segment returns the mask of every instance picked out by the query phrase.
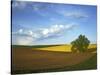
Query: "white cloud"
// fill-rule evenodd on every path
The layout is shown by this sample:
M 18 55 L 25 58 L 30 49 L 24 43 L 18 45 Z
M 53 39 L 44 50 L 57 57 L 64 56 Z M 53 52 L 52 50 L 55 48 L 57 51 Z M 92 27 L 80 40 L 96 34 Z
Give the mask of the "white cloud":
M 20 29 L 16 32 L 12 32 L 12 42 L 13 44 L 22 45 L 31 45 L 35 39 L 32 39 L 36 37 L 36 34 L 34 33 L 30 30 L 25 30 L 21 28 L 22 29 Z
M 17 38 L 16 40 L 16 44 L 21 45 L 31 45 L 33 42 L 33 38 L 31 37 L 25 36 L 27 37 L 20 36 L 22 37 Z
M 24 45 L 32 45 L 33 43 L 34 42 L 35 42 L 42 39 L 42 40 L 50 37 L 57 37 L 65 31 L 67 31 L 71 29 L 75 26 L 77 26 L 73 24 L 65 25 L 59 25 L 55 24 L 57 25 L 52 25 L 52 26 L 48 28 L 44 28 L 36 32 L 35 32 L 31 30 L 26 30 L 22 29 L 22 28 L 17 31 L 18 32 L 13 32 L 12 34 L 13 44 Z
M 23 33 L 23 29 L 21 29 L 17 32 L 22 33 Z
M 49 32 L 49 30 L 47 29 L 45 29 L 42 31 L 43 35 L 47 35 Z
M 33 10 L 36 11 L 40 10 L 40 6 L 35 4 L 35 6 L 33 3 Z
M 57 11 L 55 12 L 66 17 L 79 19 L 82 18 L 87 18 L 88 16 L 86 13 L 78 10 L 74 11 L 74 10 L 69 12 L 64 10 L 60 11 Z
M 22 36 L 27 37 L 37 38 L 38 37 L 36 33 L 31 30 L 21 29 L 23 28 L 19 29 L 18 31 L 14 32 L 12 32 L 12 36 L 13 35 L 24 37 Z
M 70 13 L 64 15 L 66 16 L 76 18 L 87 18 L 88 16 L 86 14 L 78 12 L 74 12 Z
M 30 29 L 29 31 L 29 34 L 32 35 L 33 35 L 33 33 Z
M 46 28 L 42 30 L 42 34 L 45 36 L 49 36 L 50 34 L 50 36 L 54 34 L 55 34 L 55 35 L 59 33 L 59 34 L 65 30 L 67 30 L 75 26 L 76 25 L 54 25 L 49 28 Z
M 12 8 L 17 8 L 22 9 L 26 7 L 27 6 L 27 2 L 19 1 L 13 1 L 12 4 Z

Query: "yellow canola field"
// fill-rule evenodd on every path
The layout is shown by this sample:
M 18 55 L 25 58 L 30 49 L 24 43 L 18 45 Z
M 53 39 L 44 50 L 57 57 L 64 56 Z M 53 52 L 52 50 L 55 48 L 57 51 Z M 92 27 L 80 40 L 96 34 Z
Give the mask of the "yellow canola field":
M 43 50 L 50 51 L 54 51 L 67 52 L 71 52 L 71 45 L 60 45 L 58 46 L 54 46 L 41 48 L 36 48 L 39 50 Z
M 97 48 L 97 45 L 95 44 L 90 44 L 88 48 L 90 49 L 91 48 Z
M 39 50 L 49 51 L 53 51 L 66 52 L 71 52 L 71 45 L 68 45 L 64 44 L 66 45 L 61 45 L 48 47 L 38 48 L 35 49 Z M 96 48 L 96 44 L 92 44 L 90 45 L 89 45 L 88 49 Z

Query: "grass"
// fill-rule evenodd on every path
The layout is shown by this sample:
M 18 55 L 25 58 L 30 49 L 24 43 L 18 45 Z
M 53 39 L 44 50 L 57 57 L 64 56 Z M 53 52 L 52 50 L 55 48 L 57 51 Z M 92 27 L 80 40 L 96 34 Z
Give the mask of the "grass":
M 97 69 L 97 54 L 94 54 L 91 58 L 87 60 L 76 65 L 71 66 L 69 69 L 70 70 L 86 70 L 93 69 Z

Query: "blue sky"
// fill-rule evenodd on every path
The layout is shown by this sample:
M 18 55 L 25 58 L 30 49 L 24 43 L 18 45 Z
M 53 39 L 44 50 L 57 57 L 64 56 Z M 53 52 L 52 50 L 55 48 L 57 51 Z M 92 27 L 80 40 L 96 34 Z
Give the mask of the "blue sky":
M 97 33 L 97 29 L 96 31 L 97 25 L 97 13 L 96 6 L 80 5 L 66 4 L 48 3 L 31 2 L 19 1 L 13 1 L 12 4 L 12 44 L 17 45 L 33 45 L 50 44 L 63 44 L 68 43 L 68 44 L 75 39 L 81 34 L 85 35 L 91 42 L 92 43 L 96 43 Z

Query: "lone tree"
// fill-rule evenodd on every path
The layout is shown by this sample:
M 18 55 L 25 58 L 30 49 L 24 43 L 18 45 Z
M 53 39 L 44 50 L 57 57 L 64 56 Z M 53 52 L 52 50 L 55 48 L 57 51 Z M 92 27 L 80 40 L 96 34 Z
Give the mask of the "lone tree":
M 71 42 L 72 47 L 71 48 L 72 52 L 85 52 L 87 49 L 90 43 L 90 41 L 88 40 L 89 39 L 84 36 L 86 35 L 79 35 L 79 37 L 75 40 Z

